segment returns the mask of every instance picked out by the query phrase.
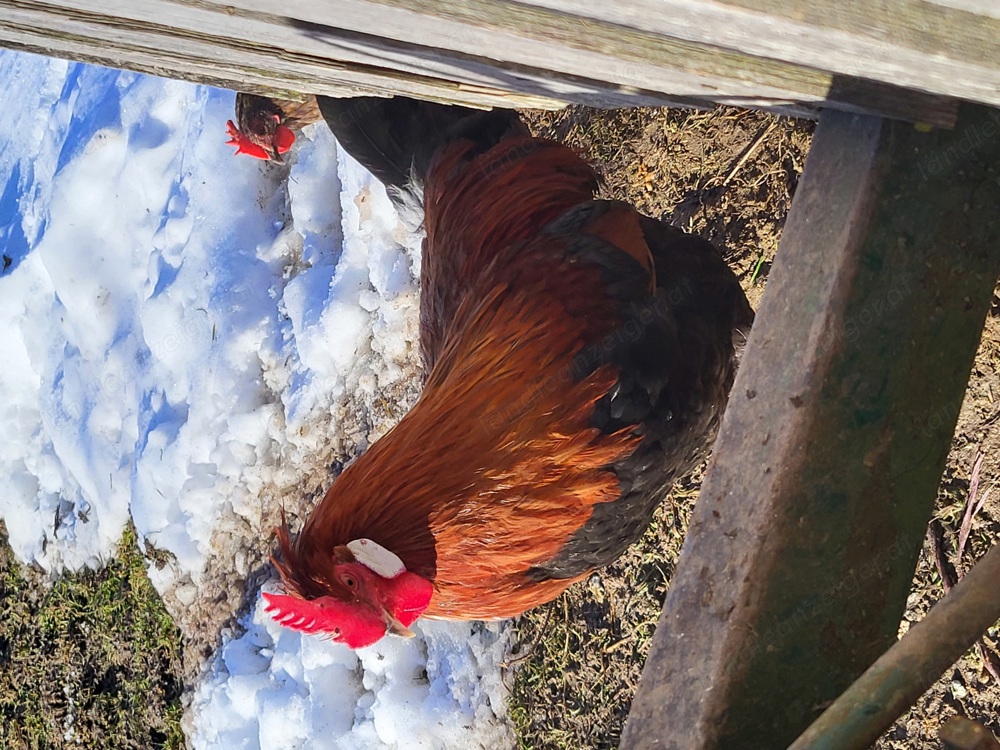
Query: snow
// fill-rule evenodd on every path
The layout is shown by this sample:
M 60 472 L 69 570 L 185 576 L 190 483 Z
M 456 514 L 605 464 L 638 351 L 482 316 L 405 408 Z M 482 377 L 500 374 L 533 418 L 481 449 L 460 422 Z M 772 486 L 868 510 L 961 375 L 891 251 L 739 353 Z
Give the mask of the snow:
M 497 625 L 463 623 L 419 623 L 413 627 L 419 635 L 411 640 L 388 638 L 358 652 L 277 626 L 257 603 L 245 635 L 228 642 L 222 649 L 213 674 L 201 684 L 194 701 L 202 717 L 192 737 L 196 747 L 294 750 L 303 747 L 334 750 L 392 748 L 501 748 L 510 745 L 507 731 L 495 718 L 503 713 L 503 685 L 495 665 L 504 657 L 507 642 Z
M 186 724 L 195 748 L 501 748 L 513 745 L 504 718 L 505 690 L 499 673 L 508 642 L 501 625 L 418 623 L 416 639 L 390 638 L 359 652 L 280 628 L 263 614 L 258 591 L 267 554 L 270 531 L 283 507 L 300 519 L 330 476 L 329 468 L 360 453 L 404 412 L 416 392 L 418 238 L 403 228 L 381 186 L 338 147 L 324 125 L 311 126 L 299 139 L 287 170 L 231 155 L 224 124 L 232 115 L 233 92 L 3 50 L 0 65 L 0 233 L 5 268 L 0 275 L 0 513 L 17 557 L 54 573 L 103 564 L 131 521 L 150 560 L 150 577 L 189 639 L 218 646 L 192 691 Z

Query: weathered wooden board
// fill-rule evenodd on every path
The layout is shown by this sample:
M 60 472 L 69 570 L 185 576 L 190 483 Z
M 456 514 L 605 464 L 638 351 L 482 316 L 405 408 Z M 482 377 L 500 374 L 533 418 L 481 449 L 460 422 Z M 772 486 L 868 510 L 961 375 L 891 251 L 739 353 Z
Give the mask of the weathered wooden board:
M 435 44 L 439 50 L 451 50 L 468 55 L 488 55 L 497 61 L 516 65 L 530 64 L 573 75 L 588 76 L 640 90 L 668 91 L 672 94 L 693 97 L 713 97 L 766 104 L 788 100 L 822 101 L 829 86 L 829 75 L 792 66 L 777 66 L 767 71 L 749 70 L 744 56 L 673 43 L 661 37 L 498 0 L 479 0 L 474 4 L 459 0 L 426 0 L 371 2 L 364 0 L 338 0 L 336 17 L 331 17 L 329 7 L 306 0 L 290 0 L 282 11 L 296 20 L 363 33 L 372 38 L 385 37 L 415 45 Z M 241 6 L 260 13 L 272 6 L 265 0 L 241 0 Z
M 434 76 L 433 65 L 417 71 L 365 64 L 361 61 L 308 54 L 309 38 L 285 24 L 275 27 L 242 21 L 219 11 L 203 11 L 207 16 L 234 25 L 233 30 L 244 35 L 225 37 L 192 29 L 182 32 L 178 28 L 155 20 L 169 3 L 132 3 L 121 16 L 92 8 L 111 4 L 82 2 L 57 5 L 3 0 L 0 4 L 0 42 L 5 46 L 226 87 L 275 93 L 304 92 L 346 96 L 372 92 L 393 93 L 484 106 L 517 106 L 558 107 L 566 98 L 554 99 L 543 93 L 527 93 L 530 81 L 501 89 L 471 73 L 456 79 Z M 293 52 L 274 45 L 273 39 L 283 34 Z M 206 23 L 204 18 L 195 18 L 192 24 Z
M 860 81 L 811 65 L 760 58 L 736 48 L 704 44 L 604 19 L 583 17 L 579 12 L 497 0 L 289 0 L 277 6 L 270 0 L 0 0 L 0 44 L 212 83 L 226 82 L 233 88 L 351 95 L 363 90 L 405 94 L 482 106 L 558 106 L 572 102 L 603 106 L 663 104 L 702 107 L 718 103 L 764 107 L 791 114 L 813 116 L 819 104 L 947 126 L 954 122 L 954 104 L 939 96 L 906 90 L 878 81 Z
M 955 114 L 949 101 L 883 86 L 874 92 L 871 86 L 852 87 L 823 70 L 762 60 L 716 46 L 700 46 L 577 14 L 499 0 L 339 0 L 336 19 L 330 21 L 328 7 L 305 0 L 290 0 L 284 11 L 293 17 L 319 24 L 330 24 L 372 35 L 389 36 L 413 44 L 432 42 L 469 54 L 482 54 L 485 49 L 491 58 L 510 64 L 536 63 L 542 59 L 549 68 L 577 75 L 595 75 L 618 84 L 689 97 L 704 97 L 716 103 L 781 108 L 793 103 L 814 104 L 820 100 L 846 110 L 874 112 L 950 126 Z M 267 0 L 241 0 L 242 5 L 261 11 L 267 7 Z
M 785 747 L 894 641 L 1000 265 L 1000 110 L 966 105 L 954 131 L 926 133 L 904 124 L 828 111 L 822 115 L 681 554 L 621 745 L 630 750 L 708 750 Z
M 807 66 L 852 78 L 858 77 L 1000 106 L 1000 14 L 995 0 L 951 0 L 933 3 L 922 0 L 841 1 L 833 0 L 631 0 L 627 2 L 582 4 L 574 0 L 524 0 L 530 5 L 576 14 L 688 42 L 739 51 L 748 55 Z
M 668 105 L 708 107 L 710 100 L 691 96 L 717 93 L 727 82 L 723 79 L 678 76 L 673 96 L 616 82 L 622 76 L 633 83 L 643 75 L 664 75 L 648 65 L 643 67 L 582 49 L 567 72 L 518 64 L 534 56 L 548 64 L 551 50 L 536 42 L 501 68 L 496 61 L 445 48 L 411 43 L 308 22 L 317 18 L 310 3 L 293 19 L 273 14 L 274 4 L 245 2 L 242 9 L 226 3 L 149 0 L 142 2 L 96 2 L 92 0 L 0 1 L 0 35 L 7 37 L 9 46 L 42 48 L 49 36 L 53 53 L 62 55 L 80 44 L 91 59 L 99 55 L 104 63 L 149 70 L 149 55 L 159 57 L 157 71 L 180 69 L 176 77 L 200 79 L 206 72 L 215 80 L 231 78 L 233 88 L 243 88 L 241 77 L 254 88 L 263 80 L 271 82 L 271 90 L 350 95 L 361 89 L 414 95 L 485 106 L 531 106 L 551 108 L 578 101 L 603 106 Z M 473 42 L 475 50 L 523 47 L 527 42 L 482 30 L 469 30 L 457 23 L 444 23 L 433 30 L 443 38 Z M 763 85 L 755 102 L 780 106 L 794 114 L 808 114 L 789 103 L 795 98 L 814 103 L 823 101 L 824 76 L 815 74 L 807 92 Z M 403 30 L 414 24 L 414 18 L 386 18 L 386 8 L 376 8 L 374 19 L 369 5 L 369 25 L 384 30 L 394 22 Z M 327 3 L 318 18 L 342 20 L 348 17 L 349 3 L 341 3 L 333 14 Z M 734 90 L 734 97 L 750 100 L 751 89 L 740 83 Z M 589 78 L 595 70 L 608 74 L 608 81 Z M 284 7 L 286 15 L 297 9 Z

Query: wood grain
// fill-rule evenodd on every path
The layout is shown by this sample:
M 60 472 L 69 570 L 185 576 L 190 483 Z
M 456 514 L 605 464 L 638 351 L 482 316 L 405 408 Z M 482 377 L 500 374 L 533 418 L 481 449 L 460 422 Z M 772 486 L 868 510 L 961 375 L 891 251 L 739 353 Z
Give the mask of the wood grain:
M 800 116 L 815 116 L 822 105 L 949 127 L 954 121 L 954 103 L 927 88 L 901 88 L 892 80 L 870 76 L 857 57 L 847 71 L 789 54 L 785 58 L 734 42 L 734 31 L 718 23 L 753 16 L 781 30 L 780 39 L 806 25 L 812 33 L 850 34 L 861 39 L 857 16 L 835 15 L 836 29 L 816 30 L 807 20 L 787 20 L 787 8 L 778 3 L 769 15 L 732 4 L 639 0 L 620 5 L 581 10 L 572 0 L 533 0 L 516 4 L 502 0 L 341 0 L 337 2 L 250 0 L 0 0 L 0 45 L 264 93 L 293 92 L 348 96 L 360 93 L 400 94 L 477 106 L 559 107 L 572 102 L 608 107 L 646 105 L 709 107 L 717 103 L 758 107 Z M 953 26 L 969 16 L 988 25 L 949 44 L 956 57 L 964 38 L 984 43 L 994 18 L 932 4 Z M 970 76 L 980 74 L 981 60 L 965 51 L 961 61 Z M 665 19 L 665 8 L 686 6 L 678 19 Z M 708 23 L 688 28 L 700 18 Z

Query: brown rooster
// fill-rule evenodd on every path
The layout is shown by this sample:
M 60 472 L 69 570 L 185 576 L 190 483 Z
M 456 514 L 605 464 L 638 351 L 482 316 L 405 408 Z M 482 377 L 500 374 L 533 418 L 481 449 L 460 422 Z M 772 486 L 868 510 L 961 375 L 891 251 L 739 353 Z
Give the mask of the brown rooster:
M 295 140 L 295 132 L 307 125 L 322 119 L 315 96 L 310 96 L 304 101 L 274 99 L 240 92 L 236 96 L 235 106 L 236 124 L 231 120 L 227 122 L 227 130 L 230 137 L 228 144 L 237 146 L 237 154 L 242 153 L 264 160 L 282 162 L 281 155 L 289 151 Z
M 627 204 L 593 199 L 598 176 L 573 150 L 529 135 L 513 113 L 475 111 L 406 100 L 320 100 L 320 108 L 337 137 L 357 159 L 398 189 L 411 173 L 423 186 L 426 231 L 421 278 L 421 348 L 427 374 L 421 397 L 400 423 L 338 477 L 295 538 L 284 525 L 278 532 L 281 555 L 274 560 L 288 594 L 265 594 L 269 612 L 281 623 L 301 631 L 323 633 L 351 647 L 367 646 L 390 632 L 405 635 L 416 618 L 487 619 L 510 617 L 549 601 L 595 569 L 611 563 L 640 536 L 673 482 L 703 456 L 715 434 L 733 380 L 737 357 L 754 315 L 736 279 L 710 243 L 640 214 Z

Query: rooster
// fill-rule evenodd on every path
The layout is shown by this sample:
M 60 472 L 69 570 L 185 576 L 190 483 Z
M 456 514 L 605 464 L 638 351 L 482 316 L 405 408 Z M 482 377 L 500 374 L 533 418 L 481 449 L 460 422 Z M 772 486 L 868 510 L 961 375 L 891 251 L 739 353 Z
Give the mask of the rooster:
M 320 100 L 321 112 L 342 144 L 396 192 L 422 195 L 425 231 L 421 283 L 421 353 L 427 374 L 420 398 L 396 426 L 340 474 L 295 537 L 284 522 L 276 532 L 280 553 L 273 557 L 285 594 L 264 593 L 268 612 L 283 625 L 359 649 L 390 633 L 407 636 L 416 619 L 505 619 L 552 600 L 575 582 L 617 559 L 643 532 L 674 481 L 703 457 L 717 430 L 753 313 L 735 277 L 711 244 L 639 213 L 625 203 L 594 199 L 599 177 L 575 152 L 552 141 L 531 137 L 512 111 L 481 112 L 403 99 Z
M 243 153 L 264 160 L 279 163 L 283 161 L 281 157 L 290 150 L 296 138 L 295 132 L 308 125 L 321 119 L 316 97 L 310 96 L 303 101 L 281 100 L 241 92 L 236 95 L 235 108 L 236 122 L 227 121 L 227 131 L 230 138 L 226 145 L 237 145 L 237 154 Z

